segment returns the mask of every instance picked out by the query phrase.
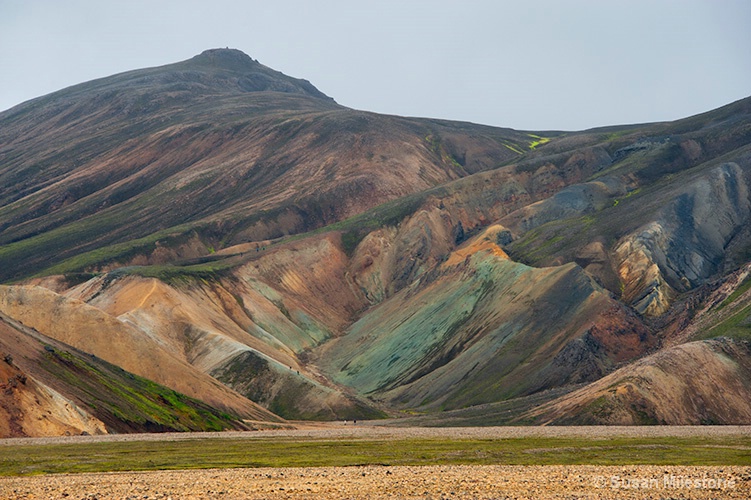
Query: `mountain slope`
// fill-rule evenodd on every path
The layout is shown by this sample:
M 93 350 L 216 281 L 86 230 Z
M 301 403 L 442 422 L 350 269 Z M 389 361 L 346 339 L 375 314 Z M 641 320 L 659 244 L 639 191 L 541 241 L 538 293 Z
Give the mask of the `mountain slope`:
M 556 385 L 573 384 L 597 379 L 617 362 L 626 361 L 647 351 L 654 342 L 649 331 L 633 319 L 579 268 L 573 265 L 542 269 L 535 269 L 510 261 L 497 244 L 500 227 L 492 227 L 452 254 L 441 266 L 370 311 L 351 327 L 347 335 L 326 345 L 317 358 L 322 367 L 336 380 L 368 395 L 407 407 L 424 406 L 448 409 L 525 395 Z
M 187 283 L 171 287 L 155 279 L 144 279 L 134 276 L 117 278 L 110 275 L 111 283 L 105 278 L 91 281 L 67 291 L 67 295 L 87 300 L 89 304 L 132 326 L 183 362 L 216 379 L 285 418 L 306 419 L 323 419 L 377 417 L 381 412 L 370 409 L 369 405 L 347 395 L 305 367 L 296 356 L 332 336 L 325 325 L 299 315 L 292 303 L 282 306 L 279 298 L 269 293 L 268 288 L 253 281 L 242 283 L 235 280 L 209 283 Z
M 252 420 L 277 420 L 274 415 L 266 411 L 180 360 L 156 339 L 145 337 L 142 332 L 98 309 L 76 300 L 66 298 L 42 287 L 4 287 L 0 288 L 0 313 L 49 337 L 75 347 L 134 373 L 208 403 L 217 408 Z
M 684 425 L 715 424 L 730 425 L 747 424 L 751 419 L 749 383 L 751 379 L 751 351 L 747 342 L 735 342 L 728 339 L 719 339 L 710 341 L 692 342 L 673 347 L 650 356 L 611 374 L 592 384 L 525 413 L 521 418 L 538 424 L 578 425 L 584 424 L 611 425 L 630 425 L 651 424 Z
M 0 350 L 2 354 L 0 396 L 0 437 L 94 434 L 113 432 L 137 432 L 239 429 L 249 428 L 251 424 L 241 421 L 238 417 L 218 411 L 210 406 L 122 370 L 95 357 L 47 337 L 0 314 Z
M 581 263 L 605 285 L 642 313 L 656 317 L 667 311 L 677 294 L 695 289 L 748 260 L 751 238 L 748 232 L 748 190 L 751 166 L 751 99 L 745 99 L 714 111 L 672 123 L 649 126 L 614 137 L 600 146 L 611 158 L 609 166 L 596 174 L 586 183 L 562 191 L 557 195 L 502 219 L 519 238 L 508 249 L 511 256 L 535 266 L 572 261 Z M 592 255 L 593 245 L 602 246 L 603 250 Z
M 121 249 L 119 257 L 126 260 L 145 253 L 150 262 L 164 262 L 152 254 L 157 241 L 171 234 L 178 256 L 199 256 L 221 247 L 248 241 L 258 241 L 312 229 L 347 217 L 389 200 L 495 166 L 500 162 L 516 157 L 530 138 L 519 132 L 475 125 L 384 116 L 341 108 L 306 82 L 292 79 L 265 67 L 236 50 L 212 50 L 178 64 L 127 73 L 72 87 L 22 105 L 0 114 L 0 245 L 0 259 L 13 264 L 0 270 L 0 281 L 27 276 L 84 251 L 155 235 L 147 241 Z

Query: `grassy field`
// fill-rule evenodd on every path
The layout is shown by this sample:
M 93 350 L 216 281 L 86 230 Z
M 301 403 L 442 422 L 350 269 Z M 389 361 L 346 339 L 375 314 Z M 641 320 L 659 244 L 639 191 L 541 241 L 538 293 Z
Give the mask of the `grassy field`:
M 751 436 L 691 437 L 689 438 L 667 437 L 590 439 L 574 438 L 452 439 L 304 439 L 290 437 L 253 439 L 198 438 L 175 441 L 137 441 L 51 444 L 34 446 L 22 445 L 0 447 L 0 476 L 59 473 L 251 467 L 282 467 L 388 465 L 706 465 L 751 465 Z

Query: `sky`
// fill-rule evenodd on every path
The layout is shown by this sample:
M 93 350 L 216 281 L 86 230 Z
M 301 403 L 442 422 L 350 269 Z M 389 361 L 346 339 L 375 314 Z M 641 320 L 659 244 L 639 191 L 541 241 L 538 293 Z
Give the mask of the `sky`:
M 134 69 L 157 66 L 185 60 L 209 48 L 228 47 L 239 49 L 267 66 L 294 77 L 306 79 L 341 104 L 352 108 L 388 114 L 451 119 L 526 130 L 580 130 L 599 126 L 672 120 L 710 110 L 751 95 L 751 0 L 431 0 L 315 0 L 199 0 L 162 1 L 156 0 L 0 0 L 0 110 L 77 83 Z

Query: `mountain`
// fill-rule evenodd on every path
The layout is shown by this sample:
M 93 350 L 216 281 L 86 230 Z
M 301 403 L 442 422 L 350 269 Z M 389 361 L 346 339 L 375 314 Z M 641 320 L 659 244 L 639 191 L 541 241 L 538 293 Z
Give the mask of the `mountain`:
M 136 71 L 75 86 L 15 107 L 1 115 L 0 139 L 3 170 L 0 179 L 0 242 L 3 260 L 11 264 L 0 270 L 0 280 L 20 279 L 48 269 L 66 269 L 85 252 L 121 244 L 111 251 L 110 260 L 155 253 L 158 239 L 169 238 L 172 256 L 149 255 L 148 263 L 164 263 L 175 257 L 197 257 L 214 248 L 294 234 L 324 226 L 388 201 L 490 168 L 517 155 L 514 151 L 530 139 L 521 133 L 471 125 L 385 116 L 342 108 L 307 82 L 283 76 L 235 50 L 210 50 L 187 61 L 165 67 Z
M 429 425 L 513 423 L 746 423 L 749 414 L 741 386 L 749 381 L 748 357 L 751 243 L 751 98 L 676 122 L 602 128 L 580 132 L 518 131 L 449 121 L 378 115 L 342 107 L 308 83 L 271 70 L 239 51 L 214 48 L 182 63 L 125 73 L 71 87 L 0 113 L 0 265 L 1 354 L 10 356 L 2 380 L 27 380 L 76 403 L 76 419 L 45 402 L 60 423 L 45 430 L 17 425 L 5 433 L 118 432 L 145 427 L 187 429 L 284 425 L 284 419 L 347 419 L 424 414 L 396 421 Z M 94 411 L 146 385 L 190 401 L 200 418 L 143 423 L 143 417 Z M 105 384 L 83 394 L 64 372 L 44 368 L 54 356 L 84 364 L 78 376 Z M 25 414 L 43 410 L 20 406 L 23 386 L 14 382 L 1 406 Z M 709 400 L 709 387 L 738 394 L 723 406 Z M 668 379 L 681 398 L 659 389 Z M 106 389 L 108 379 L 128 388 Z

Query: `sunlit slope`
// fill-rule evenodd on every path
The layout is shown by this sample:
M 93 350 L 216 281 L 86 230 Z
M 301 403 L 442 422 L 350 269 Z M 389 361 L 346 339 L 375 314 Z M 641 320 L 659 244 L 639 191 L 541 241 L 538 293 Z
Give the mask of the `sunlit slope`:
M 181 359 L 159 339 L 84 302 L 62 296 L 42 287 L 4 286 L 0 288 L 0 313 L 51 338 L 68 344 L 141 376 L 205 402 L 217 408 L 232 412 L 242 417 L 257 420 L 280 420 L 276 416 L 234 392 Z
M 244 423 L 238 416 L 219 411 L 207 404 L 186 396 L 125 371 L 96 357 L 49 338 L 4 316 L 0 316 L 0 372 L 3 381 L 0 396 L 0 437 L 43 436 L 136 432 L 241 429 L 264 424 L 260 422 Z

